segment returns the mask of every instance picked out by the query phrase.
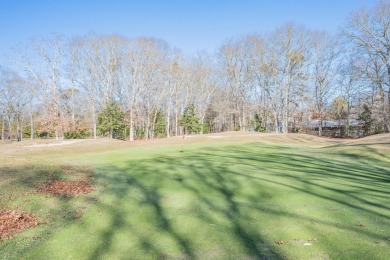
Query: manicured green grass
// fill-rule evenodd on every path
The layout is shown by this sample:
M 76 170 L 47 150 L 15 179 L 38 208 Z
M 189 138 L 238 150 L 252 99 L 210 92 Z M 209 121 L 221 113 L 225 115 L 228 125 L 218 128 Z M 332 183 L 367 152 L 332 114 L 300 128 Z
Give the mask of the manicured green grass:
M 48 259 L 154 259 L 158 258 L 179 259 L 390 259 L 390 156 L 387 152 L 389 144 L 382 144 L 386 151 L 367 145 L 337 145 L 320 147 L 304 143 L 277 145 L 254 142 L 228 142 L 202 143 L 186 144 L 183 152 L 180 145 L 173 145 L 129 148 L 58 156 L 58 165 L 53 164 L 57 157 L 52 154 L 36 154 L 34 158 L 40 158 L 39 162 L 0 168 L 0 202 L 5 207 L 19 205 L 40 215 L 42 221 L 46 217 L 48 222 L 0 243 L 0 259 Z M 94 167 L 95 182 L 98 186 L 97 192 L 71 199 L 33 193 L 38 182 L 45 180 L 50 173 L 58 178 L 67 177 L 58 166 L 65 162 L 75 165 L 89 165 Z M 90 174 L 88 169 L 80 168 L 79 175 Z M 51 158 L 51 165 L 44 164 L 44 158 Z M 9 194 L 15 198 L 8 201 L 5 197 Z M 83 216 L 76 215 L 77 210 L 82 210 Z

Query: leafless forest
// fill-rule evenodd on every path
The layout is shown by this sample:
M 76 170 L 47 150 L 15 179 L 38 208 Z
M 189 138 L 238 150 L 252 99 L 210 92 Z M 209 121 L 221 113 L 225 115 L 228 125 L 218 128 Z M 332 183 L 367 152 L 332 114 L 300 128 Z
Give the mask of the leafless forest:
M 13 53 L 10 63 L 0 67 L 0 97 L 1 139 L 5 140 L 22 134 L 24 138 L 50 137 L 55 138 L 92 138 L 107 136 L 131 140 L 180 135 L 184 133 L 204 133 L 237 130 L 247 130 L 282 133 L 303 131 L 310 121 L 318 120 L 320 136 L 323 120 L 339 120 L 346 124 L 347 133 L 353 127 L 348 124 L 353 120 L 360 120 L 366 134 L 389 132 L 390 94 L 390 1 L 382 1 L 375 8 L 355 11 L 347 18 L 337 34 L 311 30 L 307 27 L 288 23 L 269 33 L 248 35 L 228 40 L 213 54 L 202 52 L 189 57 L 162 40 L 151 38 L 129 38 L 118 35 L 100 35 L 92 34 L 70 38 L 55 35 L 35 38 Z

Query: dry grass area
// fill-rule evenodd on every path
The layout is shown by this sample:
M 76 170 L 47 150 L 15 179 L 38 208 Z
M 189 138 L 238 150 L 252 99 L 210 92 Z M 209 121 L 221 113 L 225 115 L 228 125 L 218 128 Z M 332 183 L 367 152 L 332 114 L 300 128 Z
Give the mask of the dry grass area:
M 377 135 L 374 135 L 359 139 L 349 140 L 345 142 L 345 145 L 349 146 L 366 145 L 377 147 L 389 146 L 390 144 L 390 134 L 381 134 Z

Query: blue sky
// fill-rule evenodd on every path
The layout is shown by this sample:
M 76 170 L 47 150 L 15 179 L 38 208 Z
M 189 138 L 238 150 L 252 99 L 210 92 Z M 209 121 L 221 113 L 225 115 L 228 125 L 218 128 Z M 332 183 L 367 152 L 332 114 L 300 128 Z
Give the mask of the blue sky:
M 250 33 L 268 33 L 287 22 L 306 25 L 308 28 L 326 30 L 333 32 L 343 23 L 350 12 L 362 7 L 373 7 L 378 0 L 238 0 L 234 1 L 228 0 L 165 0 L 155 1 L 147 0 L 143 1 L 87 0 L 32 0 L 28 1 L 14 0 L 0 0 L 0 64 L 6 55 L 11 56 L 12 48 L 21 45 L 26 45 L 33 36 L 48 36 L 53 32 L 69 37 L 88 34 L 90 32 L 105 34 L 115 33 L 130 37 L 146 36 L 160 38 L 168 42 L 172 46 L 180 49 L 187 53 L 192 54 L 199 50 L 215 51 L 226 39 Z

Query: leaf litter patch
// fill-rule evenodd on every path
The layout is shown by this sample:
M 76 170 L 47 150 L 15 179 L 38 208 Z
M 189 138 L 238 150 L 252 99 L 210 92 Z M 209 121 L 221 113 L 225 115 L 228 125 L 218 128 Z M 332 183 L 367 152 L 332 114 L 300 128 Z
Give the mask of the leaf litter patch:
M 53 178 L 52 174 L 49 175 L 49 180 L 45 182 L 40 184 L 38 191 L 40 193 L 49 194 L 68 197 L 75 197 L 83 194 L 87 194 L 95 190 L 94 184 L 93 186 L 92 183 L 93 179 L 94 181 L 93 170 L 90 166 L 78 166 L 62 165 L 60 169 L 62 174 L 73 176 L 73 180 L 68 180 Z
M 21 210 L 0 210 L 0 241 L 3 239 L 8 239 L 13 237 L 12 234 L 15 233 L 20 233 L 26 229 L 34 227 L 40 224 L 37 218 L 37 216 L 30 212 L 28 213 Z
M 90 184 L 92 183 L 82 180 L 50 180 L 43 183 L 42 187 L 38 189 L 38 192 L 47 194 L 51 194 L 56 195 L 68 197 L 75 197 L 83 194 L 87 194 L 95 190 L 95 187 Z

